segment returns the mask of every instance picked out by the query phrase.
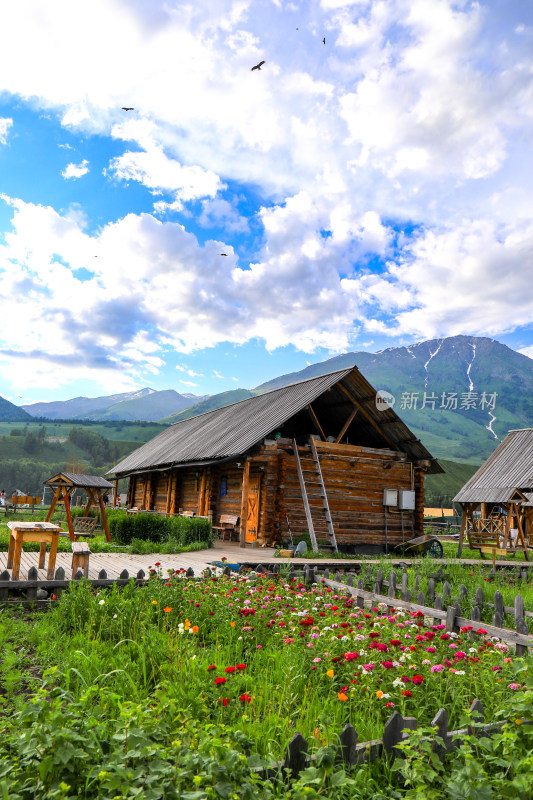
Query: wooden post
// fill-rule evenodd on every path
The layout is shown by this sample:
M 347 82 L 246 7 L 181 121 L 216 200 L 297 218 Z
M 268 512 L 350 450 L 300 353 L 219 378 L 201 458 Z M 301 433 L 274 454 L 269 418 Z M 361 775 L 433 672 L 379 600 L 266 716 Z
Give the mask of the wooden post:
M 69 492 L 67 487 L 63 487 L 63 496 L 67 521 L 68 526 L 69 534 L 71 541 L 75 541 L 75 539 L 73 527 L 73 523 L 70 506 Z
M 462 517 L 457 556 L 459 558 L 461 557 L 467 520 L 467 504 L 461 504 L 462 510 Z
M 53 514 L 56 505 L 61 495 L 61 487 L 56 487 L 52 501 L 46 518 L 46 522 L 49 522 Z
M 173 480 L 172 469 L 168 475 L 167 489 L 166 510 L 165 508 L 167 516 L 170 514 L 172 495 L 172 486 Z
M 416 467 L 414 471 L 415 497 L 414 524 L 414 529 L 417 535 L 423 535 L 424 531 L 424 470 L 420 467 Z
M 111 538 L 106 516 L 104 503 L 103 500 L 102 492 L 99 488 L 97 491 L 97 497 L 104 530 L 107 541 L 110 542 Z
M 197 512 L 199 516 L 203 516 L 205 513 L 204 509 L 205 505 L 207 480 L 207 468 L 204 468 L 201 477 L 198 499 L 198 510 Z
M 118 492 L 118 478 L 116 478 L 114 483 L 113 498 L 113 504 L 114 508 L 117 504 Z
M 247 458 L 244 465 L 242 489 L 241 512 L 240 544 L 243 549 L 246 545 L 246 532 L 247 524 L 248 502 L 249 479 L 250 471 L 250 462 Z

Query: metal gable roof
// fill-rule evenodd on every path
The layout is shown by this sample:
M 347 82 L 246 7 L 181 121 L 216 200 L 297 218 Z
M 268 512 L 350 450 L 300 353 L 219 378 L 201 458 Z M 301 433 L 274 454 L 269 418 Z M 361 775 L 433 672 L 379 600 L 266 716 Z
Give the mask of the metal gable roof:
M 382 413 L 375 410 L 375 392 L 355 367 L 350 367 L 273 390 L 174 424 L 135 451 L 115 466 L 108 474 L 123 475 L 154 468 L 159 469 L 173 465 L 212 462 L 239 456 L 276 430 L 347 376 L 357 376 L 357 383 L 353 385 L 361 404 L 372 400 L 374 421 L 378 423 L 382 419 L 388 423 L 387 434 L 397 441 L 401 448 L 409 453 L 409 447 L 413 450 L 412 456 L 418 459 L 431 459 L 431 455 L 412 434 L 391 408 Z
M 506 437 L 455 497 L 453 501 L 462 502 L 504 502 L 510 498 L 516 489 L 526 490 L 533 489 L 533 428 L 511 430 Z

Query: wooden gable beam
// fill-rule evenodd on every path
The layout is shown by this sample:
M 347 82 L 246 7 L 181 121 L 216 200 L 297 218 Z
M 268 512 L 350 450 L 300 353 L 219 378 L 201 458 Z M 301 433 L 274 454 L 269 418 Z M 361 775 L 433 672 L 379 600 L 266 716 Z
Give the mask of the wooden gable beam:
M 311 405 L 312 404 L 307 404 L 307 409 L 323 441 L 326 441 L 326 437 L 322 428 L 319 422 L 315 412 Z
M 356 406 L 349 416 L 342 428 L 335 441 L 335 443 L 340 443 L 340 441 L 346 432 L 353 421 L 359 410 Z
M 399 450 L 399 448 L 395 442 L 391 439 L 384 432 L 378 424 L 369 413 L 344 385 L 340 381 L 337 385 L 363 415 L 371 425 L 386 442 L 395 450 Z

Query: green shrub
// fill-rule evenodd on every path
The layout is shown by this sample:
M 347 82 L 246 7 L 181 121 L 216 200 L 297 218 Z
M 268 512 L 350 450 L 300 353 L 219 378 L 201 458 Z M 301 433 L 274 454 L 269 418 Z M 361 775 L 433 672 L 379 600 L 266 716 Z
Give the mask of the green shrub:
M 109 522 L 110 533 L 115 541 L 122 545 L 130 545 L 134 539 L 144 541 L 148 540 L 158 543 L 171 542 L 178 546 L 182 546 L 197 542 L 201 542 L 209 546 L 212 540 L 212 529 L 211 524 L 206 518 L 166 517 L 156 514 L 140 513 L 133 515 L 127 515 L 124 511 L 118 514 L 114 513 Z

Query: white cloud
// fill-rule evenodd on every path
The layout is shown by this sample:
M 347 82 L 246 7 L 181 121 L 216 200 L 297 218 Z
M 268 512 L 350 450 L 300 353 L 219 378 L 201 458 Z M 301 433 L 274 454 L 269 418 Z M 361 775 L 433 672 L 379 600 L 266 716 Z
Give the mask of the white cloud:
M 179 382 L 184 385 L 191 387 L 197 386 L 198 384 L 194 382 L 186 380 L 182 380 L 182 378 Z
M 88 160 L 84 160 L 79 164 L 69 163 L 66 168 L 61 172 L 62 176 L 66 179 L 75 178 L 79 178 L 83 176 L 89 172 L 89 164 Z
M 161 216 L 201 200 L 198 225 L 223 229 L 203 244 L 182 225 L 161 221 L 149 214 L 127 214 L 90 236 L 78 210 L 62 216 L 50 208 L 13 201 L 14 228 L 0 249 L 1 295 L 16 298 L 0 322 L 4 343 L 15 353 L 57 354 L 58 362 L 81 353 L 87 370 L 157 372 L 170 348 L 186 353 L 224 341 L 243 343 L 256 336 L 271 349 L 291 343 L 305 350 L 347 350 L 360 330 L 418 336 L 497 331 L 531 323 L 527 266 L 531 261 L 531 198 L 533 91 L 529 29 L 522 30 L 521 4 L 508 0 L 504 31 L 491 6 L 447 0 L 319 0 L 297 6 L 300 31 L 294 31 L 294 9 L 268 1 L 202 0 L 178 10 L 171 4 L 101 0 L 46 3 L 36 16 L 32 0 L 21 0 L 0 13 L 0 87 L 49 114 L 57 113 L 73 136 L 101 134 L 125 149 L 108 165 L 107 174 L 120 182 L 138 181 L 157 197 L 153 209 Z M 255 251 L 251 264 L 220 240 L 252 232 Z M 252 211 L 244 211 L 240 182 L 253 189 Z M 19 330 L 22 295 L 27 326 Z M 249 68 L 263 58 L 267 61 L 260 73 Z M 83 282 L 76 275 L 81 267 L 91 275 Z M 389 261 L 382 275 L 373 261 Z M 397 238 L 402 226 L 415 232 Z M 135 106 L 127 115 L 120 107 Z
M 530 346 L 521 348 L 518 349 L 518 352 L 532 359 L 533 359 L 533 345 Z
M 0 118 L 0 144 L 6 144 L 7 142 L 8 133 L 13 124 L 13 120 L 10 118 Z
M 222 379 L 223 379 L 224 376 L 219 373 L 218 371 L 214 370 L 213 371 L 214 374 L 217 378 Z

